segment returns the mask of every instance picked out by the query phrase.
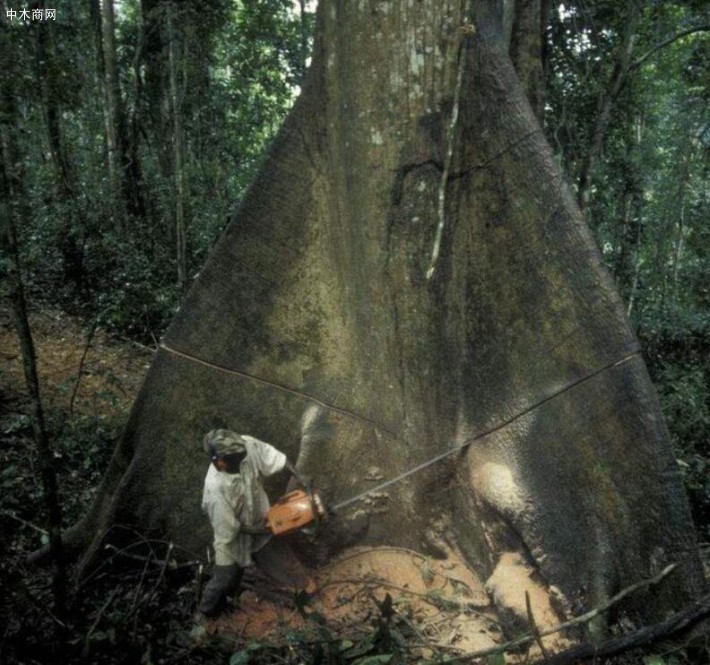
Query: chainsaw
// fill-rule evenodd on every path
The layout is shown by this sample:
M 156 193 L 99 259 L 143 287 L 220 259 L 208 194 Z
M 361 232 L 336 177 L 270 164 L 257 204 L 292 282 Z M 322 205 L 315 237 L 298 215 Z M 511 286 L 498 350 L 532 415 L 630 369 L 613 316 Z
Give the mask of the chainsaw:
M 243 530 L 255 534 L 266 534 L 278 536 L 287 535 L 307 527 L 317 527 L 326 520 L 329 516 L 375 492 L 379 491 L 433 464 L 470 445 L 471 441 L 463 445 L 449 450 L 390 479 L 335 504 L 326 506 L 321 492 L 309 483 L 302 488 L 292 491 L 282 497 L 270 508 L 259 527 Z
M 268 511 L 265 518 L 265 528 L 267 533 L 279 536 L 286 535 L 308 526 L 317 526 L 327 518 L 327 512 L 321 493 L 316 488 L 307 487 L 292 491 L 280 498 Z

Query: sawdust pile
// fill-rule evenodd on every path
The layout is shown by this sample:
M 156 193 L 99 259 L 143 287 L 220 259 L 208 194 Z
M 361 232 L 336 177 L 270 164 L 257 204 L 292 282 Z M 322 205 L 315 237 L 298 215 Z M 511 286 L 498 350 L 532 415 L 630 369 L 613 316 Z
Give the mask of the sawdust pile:
M 388 593 L 392 600 L 393 620 L 407 635 L 407 647 L 414 659 L 422 660 L 469 653 L 494 647 L 507 641 L 497 610 L 498 605 L 516 616 L 521 612 L 527 613 L 525 594 L 527 589 L 537 626 L 542 630 L 559 623 L 544 589 L 532 579 L 531 571 L 517 555 L 503 556 L 500 564 L 485 586 L 454 551 L 449 551 L 446 559 L 434 559 L 407 549 L 392 547 L 351 549 L 322 569 L 312 573 L 318 589 L 306 607 L 299 612 L 288 592 L 276 593 L 268 580 L 259 574 L 250 576 L 249 589 L 242 594 L 239 607 L 217 619 L 205 623 L 208 634 L 234 639 L 237 644 L 263 640 L 273 643 L 287 643 L 296 633 L 318 639 L 319 626 L 324 625 L 332 636 L 351 640 L 360 635 L 371 634 L 381 617 Z M 566 645 L 552 635 L 544 644 L 554 651 Z M 539 654 L 537 645 L 532 645 L 528 657 Z M 507 659 L 516 663 L 525 654 Z

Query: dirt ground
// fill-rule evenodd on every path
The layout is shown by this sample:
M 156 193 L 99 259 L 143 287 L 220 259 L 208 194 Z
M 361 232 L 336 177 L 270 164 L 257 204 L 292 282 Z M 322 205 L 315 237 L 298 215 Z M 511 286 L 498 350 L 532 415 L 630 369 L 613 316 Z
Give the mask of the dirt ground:
M 37 358 L 40 388 L 46 407 L 63 409 L 93 415 L 120 415 L 128 411 L 152 359 L 152 350 L 134 344 L 111 339 L 104 330 L 87 331 L 73 318 L 59 311 L 38 311 L 30 314 L 30 321 Z M 5 411 L 10 410 L 13 403 L 25 395 L 22 358 L 10 311 L 0 309 L 0 400 Z
M 382 616 L 382 607 L 388 593 L 392 599 L 392 607 L 398 619 L 419 639 L 422 658 L 439 653 L 459 653 L 493 647 L 501 640 L 502 634 L 487 596 L 479 580 L 453 557 L 440 561 L 434 561 L 414 551 L 391 547 L 381 547 L 376 549 L 356 548 L 347 552 L 322 569 L 312 572 L 317 588 L 305 611 L 324 618 L 328 629 L 334 636 L 353 638 L 353 632 L 366 634 Z M 269 582 L 257 577 L 252 589 L 243 593 L 238 608 L 219 619 L 208 623 L 210 631 L 226 635 L 239 635 L 242 639 L 257 640 L 267 635 L 286 641 L 290 631 L 316 629 L 317 624 L 306 619 L 294 608 L 269 596 Z
M 391 600 L 391 625 L 405 635 L 411 656 L 423 660 L 465 655 L 494 648 L 508 640 L 490 599 L 493 594 L 502 606 L 527 620 L 526 589 L 531 599 L 531 608 L 539 630 L 552 627 L 561 621 L 550 607 L 548 595 L 531 578 L 532 572 L 513 555 L 503 557 L 501 565 L 485 586 L 452 549 L 445 559 L 434 559 L 414 551 L 396 547 L 360 548 L 350 549 L 317 571 L 311 571 L 316 589 L 307 605 L 300 612 L 289 599 L 289 591 L 281 590 L 282 597 L 262 574 L 251 575 L 237 605 L 218 619 L 205 621 L 206 633 L 234 639 L 238 643 L 268 639 L 286 644 L 295 631 L 317 634 L 325 630 L 333 638 L 352 640 L 354 636 L 372 634 L 388 612 L 388 595 Z M 518 654 L 506 654 L 506 663 L 516 663 L 541 656 L 538 644 L 531 643 Z M 569 646 L 569 642 L 558 636 L 544 638 L 544 646 L 553 652 Z

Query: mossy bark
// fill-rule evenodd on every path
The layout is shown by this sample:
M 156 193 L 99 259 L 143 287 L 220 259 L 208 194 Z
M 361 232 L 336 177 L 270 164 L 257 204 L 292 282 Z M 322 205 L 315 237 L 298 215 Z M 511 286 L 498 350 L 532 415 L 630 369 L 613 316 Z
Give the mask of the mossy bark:
M 518 549 L 569 602 L 590 606 L 674 560 L 682 564 L 661 590 L 637 606 L 648 619 L 699 593 L 703 583 L 688 508 L 655 397 L 618 297 L 552 155 L 508 57 L 494 3 L 474 2 L 470 9 L 457 0 L 324 0 L 319 9 L 316 51 L 308 82 L 252 189 L 188 295 L 149 372 L 94 509 L 73 534 L 84 546 L 118 522 L 170 539 L 199 554 L 210 541 L 199 503 L 206 461 L 199 440 L 214 420 L 274 443 L 300 464 L 334 503 L 489 431 L 460 453 L 343 512 L 322 535 L 316 553 L 323 556 L 349 540 L 426 548 L 440 535 L 457 545 L 480 573 L 489 574 L 502 550 Z M 316 403 L 327 426 L 302 441 L 301 418 Z M 438 256 L 432 251 L 438 232 L 442 240 Z

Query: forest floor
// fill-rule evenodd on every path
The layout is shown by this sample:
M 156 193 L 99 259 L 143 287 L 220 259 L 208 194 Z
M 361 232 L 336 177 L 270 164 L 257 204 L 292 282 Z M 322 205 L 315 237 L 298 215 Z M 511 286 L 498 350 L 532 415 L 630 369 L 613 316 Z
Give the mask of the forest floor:
M 135 398 L 139 386 L 152 358 L 152 350 L 134 343 L 112 339 L 101 329 L 85 330 L 74 317 L 60 311 L 41 310 L 30 313 L 30 322 L 38 360 L 38 369 L 42 394 L 47 408 L 61 408 L 70 413 L 75 410 L 88 415 L 111 417 L 124 417 Z M 16 401 L 25 399 L 24 381 L 21 354 L 10 311 L 0 309 L 0 391 L 3 413 Z
M 496 647 L 508 639 L 491 604 L 490 595 L 519 621 L 521 634 L 528 630 L 530 614 L 542 631 L 561 622 L 547 594 L 532 579 L 532 571 L 511 555 L 485 584 L 474 575 L 452 548 L 444 559 L 435 559 L 414 551 L 390 547 L 350 549 L 319 570 L 311 572 L 317 590 L 309 596 L 278 587 L 259 571 L 249 571 L 239 603 L 216 620 L 194 622 L 194 611 L 203 579 L 201 562 L 176 562 L 165 543 L 146 543 L 146 548 L 111 552 L 97 575 L 76 594 L 72 618 L 59 631 L 57 619 L 46 609 L 51 599 L 50 581 L 25 569 L 23 555 L 47 541 L 41 525 L 41 496 L 30 427 L 20 351 L 8 311 L 0 310 L 0 491 L 0 527 L 5 535 L 1 549 L 0 583 L 6 590 L 0 605 L 0 623 L 7 625 L 0 637 L 0 662 L 17 663 L 215 662 L 229 656 L 229 664 L 322 662 L 364 665 L 442 660 Z M 31 316 L 42 394 L 53 440 L 66 523 L 71 524 L 88 507 L 152 357 L 152 349 L 110 338 L 103 330 L 84 330 L 74 318 L 56 311 L 36 311 Z M 533 639 L 514 655 L 496 655 L 490 663 L 534 662 L 542 653 Z M 553 653 L 569 645 L 562 637 L 553 634 L 542 644 Z

